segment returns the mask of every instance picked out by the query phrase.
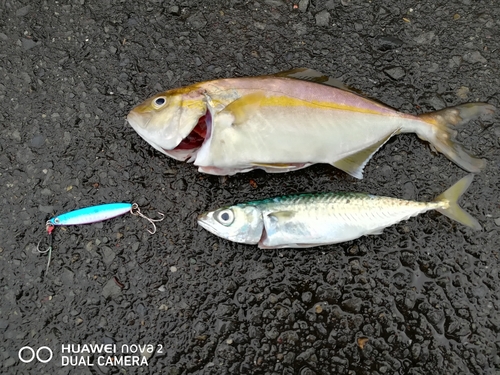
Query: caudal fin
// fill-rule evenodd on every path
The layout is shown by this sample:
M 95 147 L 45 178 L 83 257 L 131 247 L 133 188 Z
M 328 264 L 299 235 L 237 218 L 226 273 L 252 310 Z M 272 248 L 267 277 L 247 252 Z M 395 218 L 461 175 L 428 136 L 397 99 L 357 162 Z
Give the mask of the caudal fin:
M 436 197 L 435 202 L 443 202 L 447 203 L 447 208 L 438 208 L 437 211 L 453 220 L 459 222 L 476 230 L 480 230 L 481 226 L 477 220 L 466 212 L 458 205 L 457 201 L 470 185 L 473 179 L 474 175 L 470 174 L 457 182 L 443 193 Z
M 467 171 L 476 173 L 480 171 L 486 164 L 485 160 L 473 157 L 466 151 L 455 141 L 456 131 L 453 127 L 463 124 L 482 115 L 491 114 L 495 111 L 495 107 L 489 104 L 483 103 L 468 103 L 430 113 L 419 115 L 422 120 L 432 125 L 434 131 L 423 134 L 419 134 L 420 137 L 430 142 L 437 150 L 445 155 L 451 160 Z

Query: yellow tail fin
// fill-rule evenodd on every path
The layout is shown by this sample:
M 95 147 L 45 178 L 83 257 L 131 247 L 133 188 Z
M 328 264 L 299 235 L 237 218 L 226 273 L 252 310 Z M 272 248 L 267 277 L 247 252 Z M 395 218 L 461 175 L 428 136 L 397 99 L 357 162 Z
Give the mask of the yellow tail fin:
M 487 164 L 483 159 L 475 158 L 465 151 L 460 144 L 456 143 L 455 138 L 456 132 L 452 127 L 463 124 L 473 119 L 485 114 L 491 114 L 495 111 L 495 107 L 489 104 L 483 103 L 468 103 L 453 107 L 430 113 L 419 115 L 420 118 L 433 126 L 434 131 L 425 134 L 419 134 L 420 137 L 430 142 L 437 150 L 445 155 L 451 160 L 467 171 L 477 173 Z
M 450 205 L 446 208 L 440 208 L 436 210 L 453 220 L 459 222 L 476 230 L 480 230 L 481 226 L 477 220 L 466 212 L 458 205 L 457 201 L 470 185 L 475 175 L 471 174 L 463 178 L 437 197 L 434 201 L 439 202 L 444 201 Z

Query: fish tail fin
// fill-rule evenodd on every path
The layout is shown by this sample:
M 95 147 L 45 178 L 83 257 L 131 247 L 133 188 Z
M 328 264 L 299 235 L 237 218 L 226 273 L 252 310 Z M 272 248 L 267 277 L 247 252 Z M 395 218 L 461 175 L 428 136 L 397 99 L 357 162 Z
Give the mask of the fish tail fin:
M 474 176 L 475 175 L 471 174 L 461 179 L 437 197 L 435 198 L 434 202 L 441 203 L 445 203 L 445 207 L 436 209 L 437 211 L 451 219 L 477 230 L 481 230 L 481 226 L 477 220 L 465 211 L 458 205 L 457 201 L 468 188 L 473 180 Z
M 473 157 L 455 141 L 456 131 L 454 127 L 465 123 L 482 115 L 491 114 L 495 111 L 495 107 L 489 104 L 483 103 L 469 103 L 429 113 L 418 115 L 420 119 L 431 125 L 431 129 L 423 132 L 419 132 L 419 137 L 428 141 L 433 145 L 436 150 L 442 153 L 458 165 L 467 171 L 475 173 L 479 172 L 486 164 L 485 160 Z

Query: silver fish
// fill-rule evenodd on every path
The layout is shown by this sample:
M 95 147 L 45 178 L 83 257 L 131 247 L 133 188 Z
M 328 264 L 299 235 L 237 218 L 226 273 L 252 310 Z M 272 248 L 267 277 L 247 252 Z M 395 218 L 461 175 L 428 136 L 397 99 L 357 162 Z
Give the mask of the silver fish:
M 467 190 L 473 179 L 472 174 L 463 178 L 431 202 L 417 202 L 360 193 L 335 193 L 303 194 L 255 201 L 223 208 L 199 215 L 198 222 L 203 228 L 220 237 L 236 242 L 248 244 L 258 244 L 259 248 L 269 249 L 274 248 L 304 248 L 337 243 L 352 240 L 365 235 L 381 234 L 384 228 L 430 210 L 435 210 L 452 219 L 476 230 L 482 229 L 478 221 L 459 207 L 457 200 Z
M 458 144 L 454 142 L 455 131 L 454 127 L 484 114 L 491 114 L 495 109 L 492 105 L 481 103 L 470 103 L 417 116 L 400 112 L 357 94 L 337 81 L 312 70 L 303 68 L 267 76 L 224 79 L 202 82 L 190 86 L 174 89 L 155 95 L 133 109 L 126 118 L 138 134 L 159 151 L 178 160 L 193 162 L 201 172 L 218 175 L 229 175 L 258 168 L 271 172 L 285 172 L 300 169 L 316 163 L 329 163 L 357 178 L 362 178 L 363 169 L 374 153 L 394 135 L 402 133 L 415 133 L 468 172 L 478 172 L 485 166 L 484 160 L 472 157 Z

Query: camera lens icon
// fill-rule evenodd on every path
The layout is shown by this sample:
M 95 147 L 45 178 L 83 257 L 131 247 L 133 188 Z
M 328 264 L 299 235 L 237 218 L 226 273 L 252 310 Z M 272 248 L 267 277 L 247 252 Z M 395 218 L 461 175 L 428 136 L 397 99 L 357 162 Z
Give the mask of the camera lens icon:
M 28 346 L 24 346 L 19 350 L 18 354 L 19 360 L 24 363 L 28 363 L 32 362 L 35 358 L 42 363 L 46 363 L 50 361 L 53 357 L 53 352 L 50 348 L 46 346 L 42 346 L 35 351 L 32 347 Z M 48 358 L 45 358 L 45 350 L 48 354 Z

